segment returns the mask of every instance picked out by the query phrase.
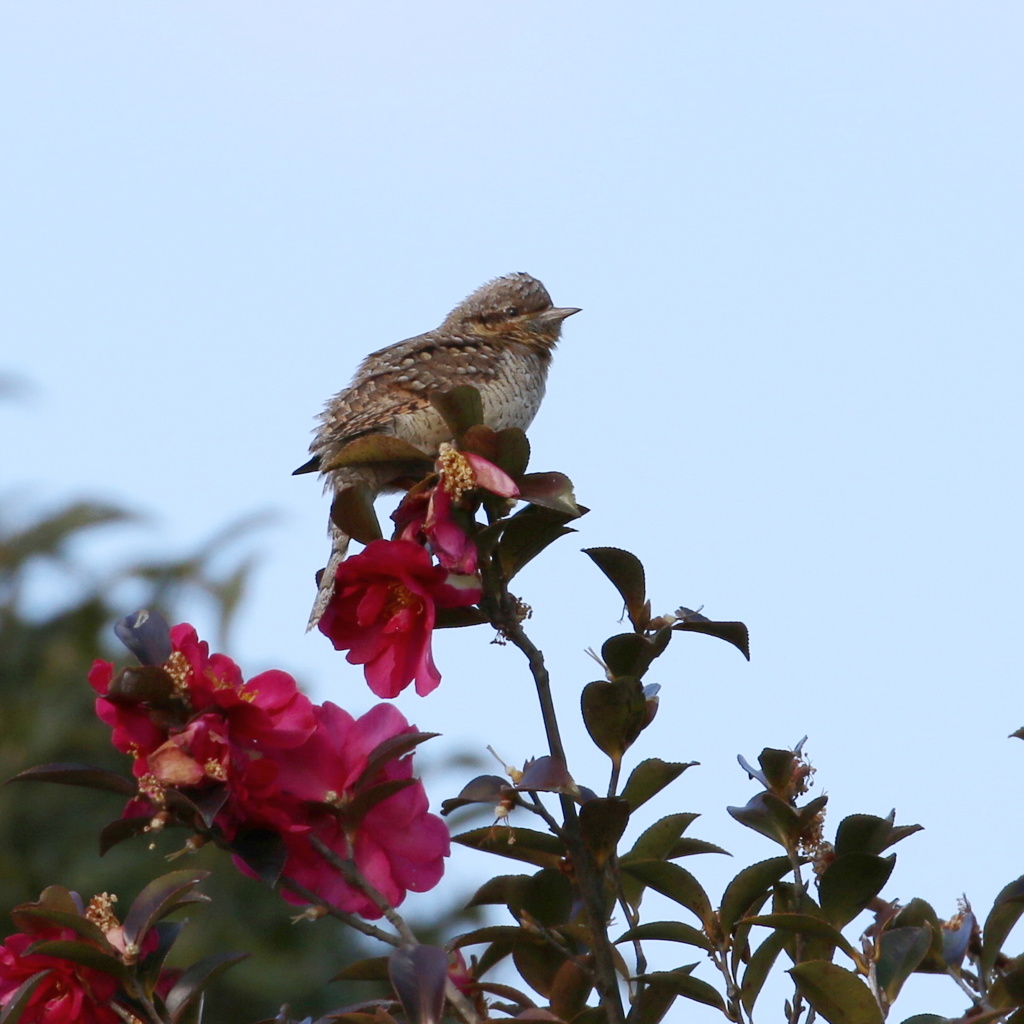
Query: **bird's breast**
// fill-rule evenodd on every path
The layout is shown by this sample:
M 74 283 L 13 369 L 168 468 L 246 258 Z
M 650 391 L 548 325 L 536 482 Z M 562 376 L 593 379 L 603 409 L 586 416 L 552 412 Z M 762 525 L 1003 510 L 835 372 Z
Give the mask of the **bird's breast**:
M 500 430 L 513 427 L 525 430 L 530 426 L 539 408 L 545 392 L 546 365 L 532 353 L 506 352 L 502 358 L 498 372 L 480 379 L 476 374 L 454 375 L 448 386 L 470 384 L 479 390 L 482 402 L 484 423 L 493 429 Z M 397 414 L 394 420 L 394 435 L 427 451 L 435 452 L 442 441 L 451 441 L 451 431 L 437 411 L 430 405 L 423 408 Z

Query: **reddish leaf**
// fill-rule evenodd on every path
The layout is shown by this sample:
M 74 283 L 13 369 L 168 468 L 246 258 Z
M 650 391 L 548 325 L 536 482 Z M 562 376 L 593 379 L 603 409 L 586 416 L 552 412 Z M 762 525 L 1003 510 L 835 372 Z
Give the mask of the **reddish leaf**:
M 175 983 L 167 995 L 164 1002 L 174 1024 L 178 1024 L 202 996 L 207 986 L 217 977 L 236 963 L 248 957 L 248 953 L 221 953 L 208 956 L 189 966 Z
M 695 632 L 715 637 L 724 640 L 739 649 L 746 659 L 750 661 L 749 642 L 749 633 L 745 624 L 737 621 L 696 621 L 688 620 L 676 623 L 670 627 L 676 631 L 684 631 Z
M 455 438 L 459 438 L 472 427 L 483 423 L 482 399 L 478 390 L 470 385 L 460 385 L 444 392 L 433 392 L 428 396 L 431 404 L 440 414 Z
M 583 550 L 606 575 L 621 595 L 631 622 L 637 631 L 645 629 L 649 620 L 649 608 L 646 603 L 646 589 L 643 565 L 637 557 L 628 551 L 612 547 L 598 547 Z
M 529 473 L 518 480 L 519 495 L 522 500 L 534 505 L 550 509 L 572 518 L 578 517 L 579 509 L 575 501 L 572 482 L 563 473 Z
M 515 789 L 523 791 L 540 791 L 572 794 L 578 790 L 575 783 L 562 763 L 548 754 L 528 762 L 519 780 L 515 785 Z
M 147 933 L 156 922 L 183 904 L 198 902 L 208 902 L 209 898 L 195 891 L 195 886 L 211 873 L 203 870 L 178 870 L 159 877 L 148 884 L 134 900 L 125 917 L 123 928 L 125 941 L 141 947 Z
M 508 794 L 517 799 L 508 779 L 492 775 L 484 775 L 474 779 L 464 787 L 457 797 L 442 801 L 441 815 L 445 816 L 460 807 L 475 803 L 483 803 L 495 805 Z
M 121 796 L 132 797 L 136 791 L 136 782 L 116 773 L 74 762 L 61 762 L 41 765 L 25 770 L 12 777 L 8 782 L 21 781 L 52 782 L 113 792 Z
M 443 948 L 427 945 L 403 945 L 394 951 L 389 958 L 388 967 L 391 982 L 409 1020 L 421 1024 L 439 1024 L 443 1014 L 445 1002 L 445 987 L 447 979 L 448 955 Z
M 32 975 L 8 995 L 6 1003 L 0 1011 L 0 1024 L 18 1024 L 22 1014 L 39 984 L 50 974 L 50 970 L 44 970 Z
M 339 469 L 345 467 L 381 463 L 407 462 L 413 464 L 426 463 L 425 470 L 434 462 L 432 456 L 395 436 L 380 434 L 371 434 L 356 439 L 349 443 L 332 459 L 320 468 L 322 472 Z
M 374 493 L 364 482 L 358 482 L 337 492 L 331 506 L 330 519 L 343 532 L 362 544 L 368 544 L 375 540 L 384 538 L 374 506 Z

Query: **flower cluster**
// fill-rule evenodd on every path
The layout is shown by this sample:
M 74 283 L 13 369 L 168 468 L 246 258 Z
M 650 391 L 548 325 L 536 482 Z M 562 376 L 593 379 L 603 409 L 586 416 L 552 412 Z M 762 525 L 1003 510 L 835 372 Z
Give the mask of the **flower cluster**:
M 138 793 L 124 811 L 143 831 L 158 828 L 171 821 L 183 822 L 234 850 L 240 868 L 266 874 L 266 860 L 278 859 L 278 871 L 341 910 L 376 919 L 382 912 L 350 874 L 344 875 L 316 849 L 315 837 L 395 907 L 408 891 L 426 891 L 439 881 L 450 845 L 446 827 L 428 811 L 423 785 L 412 776 L 411 750 L 423 737 L 390 705 L 378 705 L 357 720 L 333 704 L 313 705 L 298 689 L 292 676 L 274 669 L 245 681 L 238 666 L 223 654 L 212 654 L 190 625 L 182 624 L 169 629 L 169 650 L 159 663 L 115 673 L 111 663 L 97 660 L 89 676 L 99 717 L 112 728 L 112 743 L 132 758 Z M 251 838 L 260 836 L 263 863 L 253 862 Z
M 124 1020 L 109 1006 L 119 987 L 115 976 L 60 957 L 32 952 L 30 947 L 41 941 L 66 941 L 75 937 L 71 929 L 51 926 L 38 935 L 19 933 L 9 936 L 0 949 L 0 1007 L 6 1007 L 22 984 L 42 972 L 46 972 L 30 996 L 20 1019 L 25 1024 L 119 1024 Z
M 77 893 L 52 885 L 37 902 L 16 908 L 13 915 L 24 930 L 9 936 L 0 948 L 0 1008 L 7 1009 L 12 1002 L 22 1002 L 19 1024 L 121 1024 L 126 1018 L 114 1009 L 115 1004 L 128 1009 L 121 982 L 124 970 L 154 952 L 157 946 L 157 933 L 148 931 L 140 948 L 129 948 L 124 939 L 124 930 L 112 911 L 117 898 L 104 893 L 94 897 L 86 907 Z M 158 970 L 153 989 L 163 996 L 182 972 Z
M 395 513 L 396 531 L 392 540 L 374 540 L 361 552 L 338 565 L 333 596 L 318 625 L 338 650 L 347 650 L 349 663 L 363 665 L 367 684 L 378 697 L 394 698 L 412 681 L 421 697 L 437 687 L 441 678 L 432 658 L 431 639 L 438 610 L 476 605 L 481 595 L 471 503 L 481 491 L 506 499 L 520 495 L 516 483 L 502 469 L 475 453 L 458 451 L 451 444 L 442 444 L 431 483 L 413 490 Z

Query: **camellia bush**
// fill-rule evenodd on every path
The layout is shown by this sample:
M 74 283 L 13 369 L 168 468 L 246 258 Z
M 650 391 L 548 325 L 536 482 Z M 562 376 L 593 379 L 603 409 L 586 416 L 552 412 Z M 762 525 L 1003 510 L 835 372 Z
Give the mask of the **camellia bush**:
M 548 754 L 498 774 L 473 778 L 434 814 L 414 769 L 415 749 L 437 733 L 420 731 L 386 702 L 357 717 L 331 702 L 313 704 L 281 670 L 247 678 L 230 656 L 211 652 L 193 628 L 141 610 L 115 626 L 134 662 L 96 661 L 89 675 L 98 721 L 125 759 L 125 775 L 71 762 L 27 768 L 12 781 L 94 787 L 120 798 L 121 814 L 97 832 L 101 853 L 124 841 L 148 846 L 157 831 L 183 829 L 181 860 L 134 895 L 99 893 L 86 900 L 57 882 L 11 913 L 17 930 L 0 948 L 0 1024 L 198 1024 L 206 988 L 245 954 L 225 951 L 184 967 L 168 967 L 168 957 L 183 926 L 175 912 L 203 901 L 203 871 L 188 869 L 187 854 L 212 843 L 255 885 L 270 886 L 310 922 L 329 915 L 381 944 L 381 955 L 339 966 L 338 978 L 378 982 L 385 996 L 334 1010 L 317 1021 L 371 1024 L 509 1019 L 589 1024 L 655 1024 L 690 1000 L 716 1009 L 728 1020 L 878 1024 L 889 1017 L 906 980 L 914 972 L 948 975 L 956 1020 L 1024 1022 L 1024 960 L 1003 953 L 1003 942 L 1024 910 L 1024 877 L 1006 885 L 982 923 L 964 900 L 952 920 L 941 920 L 925 901 L 889 902 L 879 897 L 895 866 L 894 845 L 920 828 L 869 814 L 851 815 L 827 838 L 822 828 L 826 797 L 806 798 L 811 770 L 801 750 L 763 749 L 755 765 L 739 760 L 758 790 L 731 817 L 764 837 L 770 857 L 740 869 L 716 903 L 682 860 L 722 850 L 687 833 L 695 814 L 672 812 L 672 784 L 691 764 L 632 754 L 658 709 L 658 686 L 645 680 L 678 633 L 697 632 L 720 638 L 748 655 L 746 626 L 683 610 L 653 615 L 639 559 L 615 547 L 585 551 L 619 594 L 631 628 L 607 639 L 599 650 L 604 677 L 581 688 L 580 707 L 587 733 L 609 760 L 606 779 L 577 779 L 561 738 L 544 659 L 523 628 L 529 609 L 510 589 L 517 574 L 585 514 L 562 473 L 528 473 L 529 447 L 522 431 L 486 428 L 477 391 L 463 386 L 434 399 L 454 436 L 435 458 L 393 438 L 358 438 L 327 467 L 396 461 L 420 470 L 394 514 L 393 536 L 385 540 L 369 492 L 357 485 L 338 495 L 331 512 L 338 526 L 366 547 L 339 565 L 333 597 L 318 627 L 382 699 L 413 685 L 424 698 L 442 681 L 430 650 L 434 629 L 488 625 L 521 654 L 539 704 Z M 452 840 L 492 859 L 498 873 L 478 889 L 471 904 L 505 907 L 506 922 L 448 936 L 444 945 L 421 943 L 399 910 L 408 896 L 440 885 Z M 466 805 L 481 805 L 489 824 L 451 837 L 443 816 Z M 671 944 L 688 963 L 669 971 L 648 968 L 649 944 Z M 649 920 L 642 914 L 645 891 L 654 889 L 679 911 L 670 920 Z M 758 998 L 772 972 L 787 972 L 792 993 L 782 1005 Z M 656 799 L 667 812 L 638 835 L 630 823 L 638 809 Z M 494 981 L 493 968 L 510 960 L 516 983 Z M 926 1013 L 909 1019 L 918 1024 L 954 1019 Z M 299 1024 L 285 1006 L 274 1021 Z

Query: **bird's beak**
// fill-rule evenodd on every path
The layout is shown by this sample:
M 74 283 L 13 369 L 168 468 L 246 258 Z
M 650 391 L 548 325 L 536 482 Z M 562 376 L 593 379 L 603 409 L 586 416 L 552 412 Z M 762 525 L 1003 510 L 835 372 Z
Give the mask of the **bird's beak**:
M 547 322 L 560 322 L 569 317 L 581 311 L 580 308 L 570 307 L 553 307 L 537 314 L 535 319 Z

